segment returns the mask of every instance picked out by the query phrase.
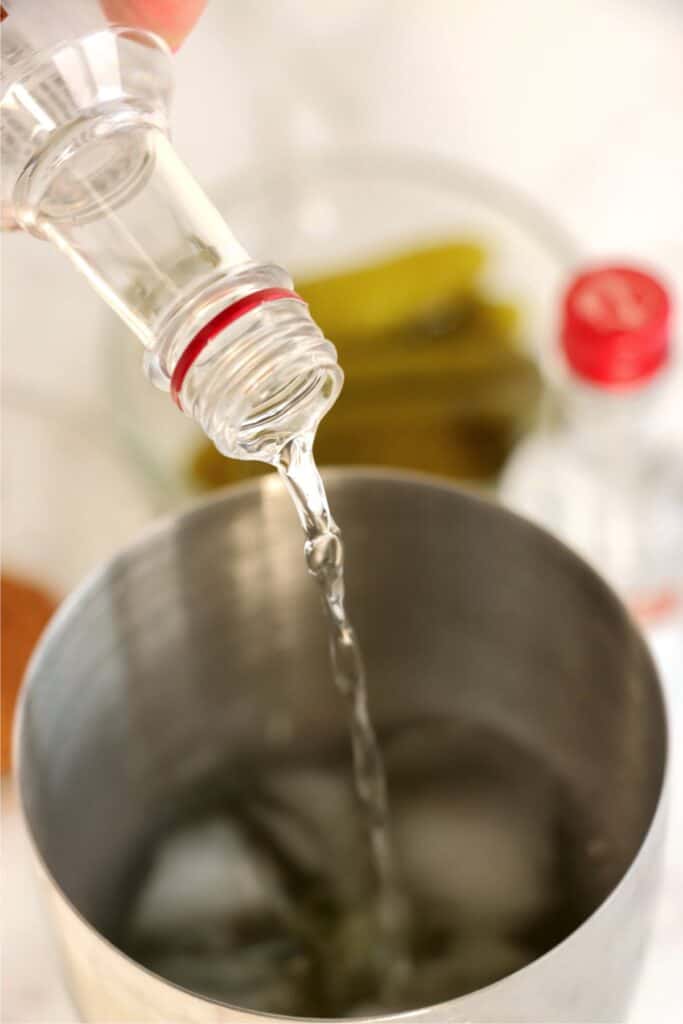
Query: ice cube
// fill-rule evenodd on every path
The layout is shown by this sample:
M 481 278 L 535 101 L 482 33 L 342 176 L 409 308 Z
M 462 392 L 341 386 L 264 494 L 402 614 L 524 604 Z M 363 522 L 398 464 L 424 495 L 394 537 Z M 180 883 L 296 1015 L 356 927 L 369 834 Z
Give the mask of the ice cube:
M 159 844 L 147 877 L 141 889 L 129 926 L 138 943 L 172 945 L 188 948 L 197 943 L 208 949 L 218 941 L 223 946 L 244 916 L 270 916 L 286 912 L 286 898 L 276 867 L 249 839 L 238 824 L 223 816 L 180 827 Z
M 485 931 L 503 935 L 524 927 L 547 906 L 551 896 L 552 842 L 547 830 L 539 826 L 539 822 L 513 805 L 497 800 L 454 794 L 433 794 L 403 802 L 396 812 L 394 830 L 405 879 L 418 901 L 431 907 L 433 913 L 460 931 Z

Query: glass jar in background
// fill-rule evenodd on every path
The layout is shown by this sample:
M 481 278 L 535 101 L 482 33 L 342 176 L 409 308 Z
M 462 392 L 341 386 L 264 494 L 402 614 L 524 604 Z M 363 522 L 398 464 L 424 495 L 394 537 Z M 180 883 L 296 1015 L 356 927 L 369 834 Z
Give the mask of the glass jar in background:
M 255 175 L 217 191 L 219 209 L 228 216 L 257 260 L 266 252 L 291 267 L 298 287 L 338 348 L 346 379 L 342 398 L 319 432 L 316 450 L 319 462 L 404 466 L 489 486 L 515 442 L 532 426 L 542 400 L 543 382 L 556 376 L 559 366 L 546 339 L 553 336 L 558 295 L 578 255 L 574 244 L 547 214 L 511 189 L 472 170 L 441 161 L 398 153 L 367 150 L 312 157 L 297 172 L 265 177 Z M 132 459 L 164 490 L 171 506 L 186 494 L 230 483 L 264 471 L 264 466 L 223 459 L 162 399 L 140 386 L 134 357 L 118 335 L 107 346 L 106 376 L 117 434 Z

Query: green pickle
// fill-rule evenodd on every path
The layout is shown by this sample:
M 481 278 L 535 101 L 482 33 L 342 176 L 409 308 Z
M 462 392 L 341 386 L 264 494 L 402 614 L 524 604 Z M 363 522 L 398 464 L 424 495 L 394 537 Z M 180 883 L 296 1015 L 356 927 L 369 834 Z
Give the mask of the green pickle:
M 415 250 L 353 270 L 308 281 L 297 282 L 297 290 L 309 304 L 311 314 L 330 338 L 341 345 L 344 339 L 355 339 L 363 344 L 370 337 L 382 338 L 391 333 L 397 331 L 412 320 L 427 317 L 445 307 L 456 305 L 463 296 L 470 292 L 485 261 L 485 254 L 480 246 L 466 241 Z
M 534 423 L 542 391 L 539 369 L 523 343 L 520 309 L 510 303 L 497 301 L 480 279 L 487 260 L 483 247 L 465 240 L 412 250 L 338 274 L 297 283 L 297 290 L 309 303 L 313 317 L 337 347 L 346 379 L 341 399 L 320 425 L 315 449 L 319 463 L 381 465 L 422 470 L 481 484 L 492 484 L 513 446 Z M 206 441 L 194 456 L 188 471 L 193 487 L 206 490 L 263 473 L 263 464 L 225 459 Z

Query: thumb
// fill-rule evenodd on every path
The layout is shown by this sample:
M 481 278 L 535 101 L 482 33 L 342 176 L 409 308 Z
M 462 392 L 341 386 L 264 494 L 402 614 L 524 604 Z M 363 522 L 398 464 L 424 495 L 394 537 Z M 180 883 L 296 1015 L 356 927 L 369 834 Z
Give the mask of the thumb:
M 198 19 L 205 7 L 207 0 L 100 0 L 105 14 L 110 21 L 121 24 L 150 30 L 163 37 L 174 50 L 178 48 Z

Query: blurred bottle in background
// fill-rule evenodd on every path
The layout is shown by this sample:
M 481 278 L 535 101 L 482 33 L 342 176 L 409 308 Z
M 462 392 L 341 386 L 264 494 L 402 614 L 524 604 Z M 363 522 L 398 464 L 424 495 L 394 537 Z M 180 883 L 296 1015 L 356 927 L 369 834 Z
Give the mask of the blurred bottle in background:
M 555 423 L 518 446 L 500 482 L 503 501 L 548 528 L 585 556 L 617 589 L 648 635 L 664 674 L 680 697 L 683 693 L 683 482 L 681 455 L 657 430 L 657 409 L 667 384 L 671 358 L 671 302 L 664 286 L 651 275 L 624 265 L 591 270 L 575 278 L 565 295 L 560 343 L 569 372 Z

